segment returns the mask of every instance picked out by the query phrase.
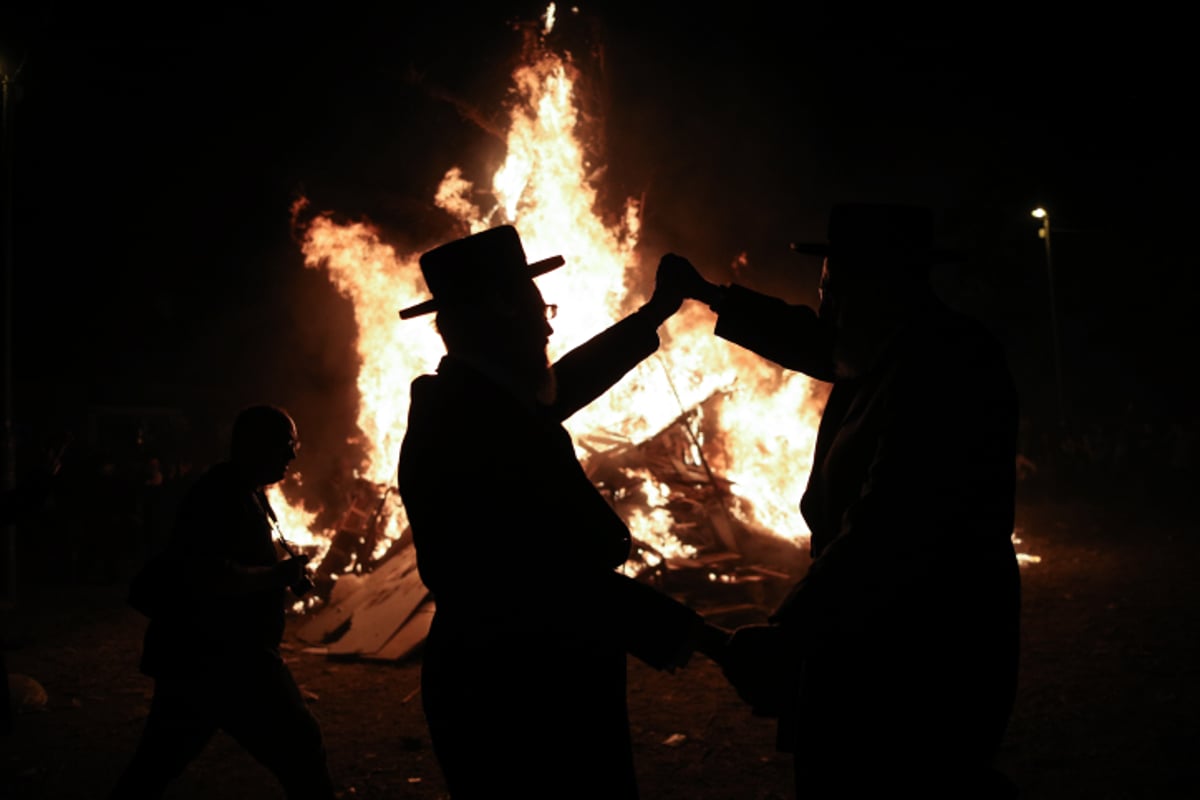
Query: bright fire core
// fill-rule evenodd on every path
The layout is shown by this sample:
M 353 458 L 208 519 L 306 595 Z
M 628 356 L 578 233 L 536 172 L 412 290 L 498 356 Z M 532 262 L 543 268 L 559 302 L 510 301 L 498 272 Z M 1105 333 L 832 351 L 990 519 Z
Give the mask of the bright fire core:
M 713 336 L 712 312 L 698 303 L 689 303 L 660 330 L 663 346 L 614 388 L 565 422 L 584 464 L 592 452 L 649 439 L 687 414 L 694 440 L 684 459 L 704 463 L 730 485 L 729 510 L 747 523 L 798 542 L 809 534 L 795 505 L 808 475 L 818 416 L 820 391 L 803 375 L 788 373 Z M 644 264 L 636 254 L 640 208 L 629 199 L 616 225 L 606 225 L 596 210 L 597 191 L 588 176 L 596 174 L 596 165 L 586 163 L 582 137 L 588 136 L 576 110 L 574 65 L 546 48 L 514 72 L 506 157 L 483 193 L 455 166 L 449 166 L 433 200 L 473 233 L 506 222 L 518 227 L 530 261 L 561 253 L 566 266 L 537 279 L 543 295 L 559 307 L 549 348 L 552 360 L 621 318 L 645 299 L 638 287 L 651 287 L 657 259 Z M 357 423 L 369 450 L 357 476 L 385 486 L 394 485 L 396 461 L 407 417 L 409 384 L 417 375 L 434 370 L 445 349 L 429 318 L 398 321 L 397 309 L 428 298 L 416 253 L 397 253 L 369 223 L 337 223 L 328 215 L 317 215 L 305 226 L 302 247 L 306 266 L 324 270 L 339 292 L 352 301 L 357 328 L 359 412 Z M 648 474 L 628 476 L 642 482 L 648 505 L 627 514 L 634 537 L 663 555 L 687 557 L 689 549 L 673 535 L 669 487 Z M 272 497 L 291 532 L 309 531 L 298 543 L 318 547 L 333 533 L 308 530 L 315 515 L 292 507 L 277 489 Z M 379 548 L 385 549 L 407 526 L 403 507 L 396 503 Z M 705 441 L 698 429 L 701 406 L 718 417 L 708 429 L 721 431 L 718 441 Z M 495 202 L 483 208 L 475 200 L 483 195 Z

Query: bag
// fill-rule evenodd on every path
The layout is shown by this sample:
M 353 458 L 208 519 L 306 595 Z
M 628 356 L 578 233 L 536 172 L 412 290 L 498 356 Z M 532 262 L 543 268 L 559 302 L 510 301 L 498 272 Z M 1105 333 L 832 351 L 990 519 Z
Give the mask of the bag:
M 176 563 L 163 552 L 149 558 L 131 580 L 127 597 L 128 604 L 146 617 L 152 619 L 178 604 L 178 586 L 180 572 Z

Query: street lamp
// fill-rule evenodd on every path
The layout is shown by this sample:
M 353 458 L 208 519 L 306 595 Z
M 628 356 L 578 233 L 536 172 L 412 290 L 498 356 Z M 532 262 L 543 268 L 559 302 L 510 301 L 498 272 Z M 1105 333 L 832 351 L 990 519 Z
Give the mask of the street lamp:
M 1060 426 L 1066 427 L 1066 411 L 1064 395 L 1061 350 L 1055 293 L 1055 286 L 1052 257 L 1050 215 L 1046 209 L 1039 206 L 1031 212 L 1033 217 L 1042 221 L 1038 234 L 1044 241 L 1049 297 L 1053 354 L 1055 367 L 1057 396 Z

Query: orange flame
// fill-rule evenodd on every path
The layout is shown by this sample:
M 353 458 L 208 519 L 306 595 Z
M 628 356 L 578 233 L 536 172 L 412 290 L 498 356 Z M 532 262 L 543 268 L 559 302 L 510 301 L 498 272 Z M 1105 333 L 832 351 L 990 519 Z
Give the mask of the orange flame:
M 663 347 L 601 398 L 566 421 L 581 460 L 615 442 L 645 442 L 689 412 L 694 425 L 702 402 L 717 416 L 710 428 L 722 432 L 708 441 L 693 429 L 692 463 L 704 461 L 733 485 L 730 511 L 744 521 L 798 543 L 809 534 L 795 504 L 807 480 L 822 396 L 812 381 L 797 373 L 787 373 L 762 359 L 713 336 L 711 311 L 690 302 L 663 327 Z M 506 222 L 519 228 L 530 260 L 562 254 L 567 266 L 537 279 L 545 298 L 559 307 L 549 353 L 554 359 L 619 319 L 646 298 L 628 287 L 648 284 L 654 264 L 642 265 L 635 253 L 639 230 L 639 204 L 627 199 L 618 224 L 606 225 L 595 211 L 597 196 L 578 136 L 580 124 L 573 95 L 577 68 L 559 56 L 543 48 L 513 73 L 514 97 L 505 159 L 492 178 L 490 208 L 475 205 L 479 193 L 458 167 L 448 168 L 433 200 L 473 232 Z M 408 387 L 413 378 L 436 367 L 444 348 L 430 321 L 397 321 L 397 309 L 428 297 L 415 253 L 397 253 L 369 223 L 341 224 L 320 213 L 305 226 L 301 245 L 306 267 L 324 269 L 334 286 L 353 304 L 361 366 L 357 381 L 360 400 L 357 424 L 369 451 L 355 476 L 391 487 L 408 409 Z M 636 537 L 663 555 L 686 557 L 695 552 L 672 534 L 673 519 L 665 506 L 670 489 L 648 474 L 629 475 L 643 482 L 650 505 L 632 512 L 628 521 Z M 397 502 L 379 546 L 380 554 L 402 533 L 408 520 Z M 306 524 L 303 517 L 289 518 L 295 531 Z M 551 7 L 542 36 L 553 27 Z M 283 508 L 287 500 L 276 494 L 272 501 Z M 313 541 L 331 534 L 312 532 Z

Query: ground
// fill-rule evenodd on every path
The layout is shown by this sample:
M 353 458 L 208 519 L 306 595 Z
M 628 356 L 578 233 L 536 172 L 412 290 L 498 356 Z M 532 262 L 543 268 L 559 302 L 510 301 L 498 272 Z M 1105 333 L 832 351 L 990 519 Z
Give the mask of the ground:
M 1022 670 L 1019 697 L 999 763 L 1027 799 L 1200 797 L 1199 585 L 1193 575 L 1200 543 L 1195 524 L 1160 505 L 1061 498 L 1023 503 L 1018 516 L 1019 551 L 1041 558 L 1022 568 L 1024 600 Z M 0 755 L 0 797 L 81 800 L 103 797 L 131 753 L 147 711 L 151 684 L 135 670 L 144 620 L 123 604 L 122 582 L 65 583 L 43 574 L 26 580 L 8 615 L 8 667 L 19 689 L 24 675 L 45 691 L 44 704 L 30 699 L 18 714 Z M 751 716 L 713 664 L 699 656 L 685 671 L 664 675 L 631 660 L 629 699 L 643 797 L 647 800 L 792 800 L 790 761 L 774 751 L 772 722 Z M 301 644 L 289 635 L 287 657 L 325 728 L 334 776 L 345 798 L 405 798 L 435 800 L 446 797 L 420 711 L 418 658 L 398 663 L 339 661 L 301 652 Z M 270 775 L 224 737 L 218 737 L 170 791 L 170 798 L 282 798 Z M 530 751 L 527 770 L 537 770 L 537 753 Z M 518 785 L 504 796 L 522 796 Z M 517 719 L 512 735 L 523 735 Z

